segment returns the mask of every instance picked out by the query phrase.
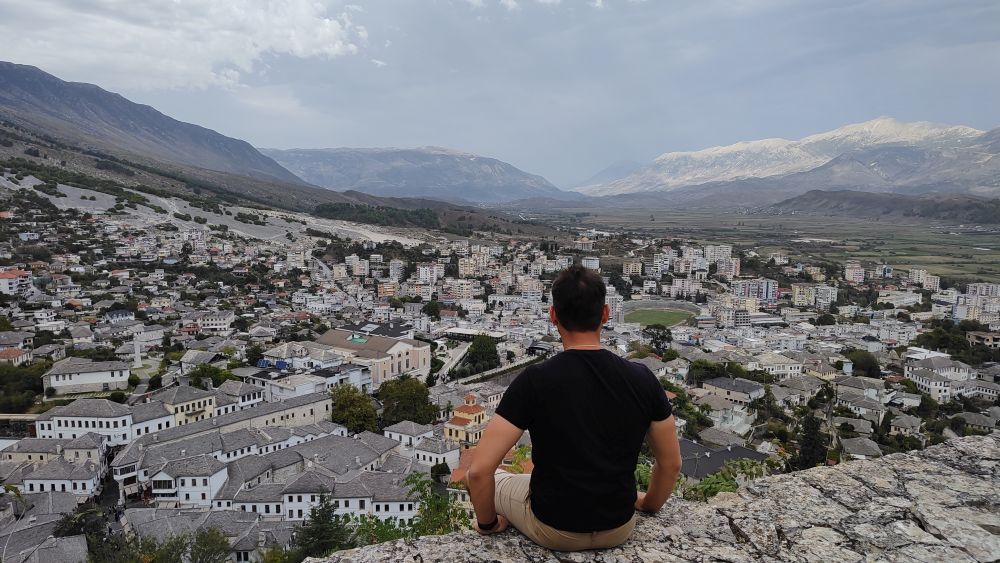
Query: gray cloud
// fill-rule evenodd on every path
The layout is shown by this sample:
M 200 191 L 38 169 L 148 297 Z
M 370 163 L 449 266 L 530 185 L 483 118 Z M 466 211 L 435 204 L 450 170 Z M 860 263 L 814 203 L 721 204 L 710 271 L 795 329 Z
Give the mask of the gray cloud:
M 288 147 L 443 145 L 497 157 L 562 184 L 583 178 L 607 164 L 624 158 L 647 159 L 667 150 L 687 150 L 763 137 L 797 137 L 881 115 L 964 124 L 985 129 L 1000 125 L 1000 104 L 994 102 L 1000 83 L 1000 4 L 991 0 L 833 1 L 749 0 L 684 2 L 663 0 L 466 0 L 306 2 L 235 1 L 146 3 L 105 0 L 30 2 L 0 1 L 0 31 L 6 39 L 3 57 L 40 66 L 65 78 L 94 82 L 174 115 L 265 146 Z

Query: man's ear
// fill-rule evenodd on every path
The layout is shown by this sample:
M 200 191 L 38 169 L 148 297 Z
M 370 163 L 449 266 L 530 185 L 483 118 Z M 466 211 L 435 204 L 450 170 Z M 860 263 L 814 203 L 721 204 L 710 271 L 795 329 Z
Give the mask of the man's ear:
M 610 309 L 608 305 L 604 303 L 602 311 L 602 317 L 601 324 L 603 325 L 607 323 L 609 319 L 610 313 Z
M 559 324 L 558 319 L 557 317 L 553 306 L 550 306 L 549 311 L 549 318 L 553 325 L 557 326 L 558 328 Z

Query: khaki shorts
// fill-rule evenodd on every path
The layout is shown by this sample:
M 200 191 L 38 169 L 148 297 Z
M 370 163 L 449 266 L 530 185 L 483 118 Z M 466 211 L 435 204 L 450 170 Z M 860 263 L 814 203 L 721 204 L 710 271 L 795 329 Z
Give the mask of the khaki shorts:
M 608 530 L 585 533 L 561 531 L 538 520 L 533 513 L 530 506 L 530 474 L 513 474 L 498 470 L 495 474 L 495 502 L 497 512 L 505 516 L 511 525 L 540 546 L 559 551 L 575 551 L 607 548 L 620 545 L 628 539 L 634 529 L 636 520 L 635 516 L 622 526 Z

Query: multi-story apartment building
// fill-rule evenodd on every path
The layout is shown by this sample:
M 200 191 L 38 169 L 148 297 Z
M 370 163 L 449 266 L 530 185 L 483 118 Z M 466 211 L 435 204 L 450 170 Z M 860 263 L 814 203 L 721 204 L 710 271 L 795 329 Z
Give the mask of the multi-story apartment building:
M 31 273 L 20 269 L 8 269 L 10 270 L 0 271 L 0 294 L 15 296 L 22 296 L 27 294 L 31 287 Z
M 623 262 L 623 275 L 627 277 L 636 276 L 642 276 L 643 266 L 641 260 L 634 260 L 627 260 Z
M 863 283 L 865 279 L 865 272 L 863 267 L 859 261 L 853 260 L 849 260 L 845 263 L 844 272 L 844 279 L 848 282 L 858 284 Z
M 606 303 L 609 308 L 609 322 L 614 323 L 620 323 L 624 322 L 624 296 L 618 293 L 612 285 L 607 288 L 606 299 Z
M 778 282 L 774 280 L 766 278 L 759 278 L 748 280 L 737 280 L 732 283 L 731 288 L 734 295 L 740 297 L 754 297 L 758 299 L 763 303 L 774 303 L 777 299 Z

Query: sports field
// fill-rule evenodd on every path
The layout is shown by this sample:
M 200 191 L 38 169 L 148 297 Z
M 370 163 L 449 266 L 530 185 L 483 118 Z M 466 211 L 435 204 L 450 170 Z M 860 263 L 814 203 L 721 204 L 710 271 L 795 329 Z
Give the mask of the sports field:
M 661 324 L 668 327 L 682 323 L 694 315 L 689 312 L 676 309 L 639 309 L 625 314 L 625 321 L 631 323 L 638 323 L 644 326 L 655 324 Z

